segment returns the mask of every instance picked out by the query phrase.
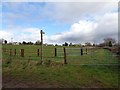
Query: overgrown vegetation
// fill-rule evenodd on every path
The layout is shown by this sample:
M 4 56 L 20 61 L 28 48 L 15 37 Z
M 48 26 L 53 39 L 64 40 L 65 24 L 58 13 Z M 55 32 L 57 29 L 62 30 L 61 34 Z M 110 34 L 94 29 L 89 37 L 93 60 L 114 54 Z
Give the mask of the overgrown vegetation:
M 48 58 L 44 59 L 44 64 L 41 64 L 40 60 L 34 60 L 34 57 L 32 60 L 27 58 L 25 59 L 16 57 L 17 58 L 11 58 L 7 55 L 4 55 L 3 53 L 3 87 L 23 87 L 25 86 L 30 88 L 31 87 L 36 88 L 45 87 L 43 88 L 51 87 L 55 87 L 62 88 L 60 87 L 69 88 L 81 88 L 85 87 L 94 88 L 96 87 L 101 88 L 117 88 L 118 86 L 118 60 L 110 51 L 103 49 L 96 49 L 93 51 L 88 53 L 91 53 L 86 55 L 80 56 L 70 56 L 66 59 L 68 59 L 68 63 L 69 64 L 65 65 L 61 62 L 64 60 L 60 60 L 63 58 L 56 57 L 55 60 Z M 16 46 L 10 45 L 12 46 L 3 46 L 3 48 L 9 48 L 7 49 L 13 48 L 15 49 L 16 48 L 18 49 L 25 48 L 27 53 L 27 51 L 33 51 L 37 48 L 39 48 L 39 46 L 31 45 L 33 46 L 23 46 L 25 45 Z M 48 51 L 50 51 L 55 48 L 53 47 L 44 47 L 47 49 L 45 50 L 49 49 Z M 49 57 L 49 53 L 45 55 L 48 55 Z M 61 48 L 63 47 L 58 47 Z M 22 86 L 21 84 L 22 82 Z

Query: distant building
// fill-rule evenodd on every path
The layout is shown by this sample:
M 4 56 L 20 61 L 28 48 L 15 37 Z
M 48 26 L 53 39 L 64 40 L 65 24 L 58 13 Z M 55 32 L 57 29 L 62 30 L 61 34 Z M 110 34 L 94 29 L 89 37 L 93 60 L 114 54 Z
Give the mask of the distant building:
M 12 45 L 19 45 L 19 42 L 13 42 Z
M 46 44 L 45 42 L 44 46 L 48 46 L 47 42 Z
M 46 46 L 55 46 L 53 44 L 49 44 Z

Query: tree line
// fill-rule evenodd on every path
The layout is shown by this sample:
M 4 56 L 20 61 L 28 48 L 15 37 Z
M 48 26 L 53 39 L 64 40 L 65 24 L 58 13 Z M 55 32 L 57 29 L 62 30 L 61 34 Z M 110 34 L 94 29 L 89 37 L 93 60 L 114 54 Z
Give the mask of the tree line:
M 117 41 L 113 38 L 105 38 L 102 43 L 99 43 L 98 45 L 94 43 L 92 45 L 90 42 L 86 42 L 85 45 L 79 44 L 74 44 L 66 42 L 61 45 L 63 46 L 97 46 L 101 47 L 106 46 L 113 47 L 111 46 L 119 44 L 115 42 Z M 19 42 L 12 42 L 14 43 L 10 42 L 8 43 L 8 41 L 3 39 L 0 39 L 0 43 L 4 44 L 13 44 L 26 45 L 41 45 L 42 44 L 40 40 L 38 40 L 34 43 L 30 41 L 28 42 L 25 41 L 21 42 L 17 43 Z M 55 44 L 55 46 L 58 46 L 58 44 Z M 53 45 L 52 43 L 51 46 Z

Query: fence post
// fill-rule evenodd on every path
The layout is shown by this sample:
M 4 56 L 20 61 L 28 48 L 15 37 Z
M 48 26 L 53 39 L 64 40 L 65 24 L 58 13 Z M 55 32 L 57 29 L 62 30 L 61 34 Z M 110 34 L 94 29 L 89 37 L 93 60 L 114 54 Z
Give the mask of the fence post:
M 57 55 L 57 48 L 55 48 L 55 58 Z
M 12 54 L 12 49 L 10 49 L 10 57 Z
M 39 48 L 37 51 L 37 56 L 39 56 Z
M 24 57 L 24 49 L 21 49 L 21 57 Z
M 16 55 L 16 50 L 15 48 L 14 54 Z
M 83 55 L 83 48 L 81 48 L 81 55 Z
M 66 54 L 66 50 L 64 46 L 64 64 L 67 64 Z

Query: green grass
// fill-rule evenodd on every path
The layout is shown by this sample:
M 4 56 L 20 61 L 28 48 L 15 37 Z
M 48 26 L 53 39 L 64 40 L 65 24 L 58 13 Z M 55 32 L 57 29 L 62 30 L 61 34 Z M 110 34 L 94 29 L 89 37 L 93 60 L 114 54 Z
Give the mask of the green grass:
M 29 62 L 28 57 L 30 54 L 27 55 L 27 57 L 13 56 L 12 55 L 11 60 L 10 62 L 10 58 L 8 54 L 3 53 L 3 75 L 7 77 L 13 77 L 18 78 L 22 81 L 31 82 L 37 82 L 46 83 L 50 85 L 57 85 L 60 87 L 79 88 L 84 87 L 88 87 L 109 88 L 113 88 L 118 87 L 118 68 L 117 63 L 118 65 L 118 59 L 110 52 L 106 50 L 102 49 L 96 49 L 92 51 L 88 51 L 88 54 L 86 54 L 82 56 L 67 56 L 68 65 L 64 65 L 62 64 L 63 60 L 63 57 L 59 57 L 59 53 L 57 57 L 51 58 L 44 58 L 45 63 L 42 65 L 39 63 L 40 59 L 36 56 L 32 54 L 31 56 L 35 56 Z M 19 49 L 24 48 L 26 52 L 33 52 L 41 46 L 34 46 L 36 45 L 30 46 L 29 45 L 23 46 L 24 45 L 16 46 L 9 46 L 3 45 L 3 48 L 11 49 L 16 48 L 19 52 Z M 44 47 L 45 51 L 46 52 L 44 52 L 46 56 L 50 56 L 55 47 Z M 68 50 L 68 52 L 74 53 L 74 51 Z M 48 60 L 51 60 L 51 64 L 48 63 Z M 58 47 L 56 48 L 61 48 L 60 50 L 64 49 L 62 48 L 64 47 Z M 98 65 L 100 64 L 108 64 L 106 65 Z M 79 52 L 79 51 L 80 50 L 76 51 Z
M 9 64 L 8 66 L 3 68 L 3 75 L 7 76 L 16 77 L 22 80 L 22 81 L 35 82 L 42 82 L 50 84 L 57 84 L 61 86 L 59 87 L 72 87 L 70 88 L 79 87 L 96 87 L 107 88 L 118 87 L 118 74 L 117 70 L 118 70 L 117 66 L 72 66 L 68 65 L 62 66 L 51 66 L 47 67 L 43 65 L 35 66 L 37 65 L 31 64 L 33 65 L 24 64 L 23 65 L 17 62 L 17 64 L 16 66 L 16 62 L 12 62 L 10 66 Z M 24 68 L 25 66 L 26 65 L 26 68 Z
M 113 55 L 111 52 L 103 49 L 97 49 L 99 50 L 94 50 L 96 51 L 89 53 L 91 54 L 80 56 L 75 56 L 77 57 L 71 56 L 69 56 L 67 57 L 68 63 L 73 64 L 95 64 L 93 65 L 100 64 L 118 64 L 118 59 L 114 56 Z
M 113 55 L 110 51 L 102 49 L 88 49 L 88 50 L 87 54 L 83 54 L 85 55 L 81 56 L 80 49 L 78 46 L 77 48 L 71 47 L 66 47 L 67 58 L 67 62 L 70 64 L 79 64 L 77 65 L 84 64 L 117 64 L 118 62 L 117 58 L 114 56 Z M 3 48 L 6 48 L 8 51 L 8 53 L 3 53 L 3 59 L 13 58 L 11 59 L 15 60 L 17 59 L 20 60 L 41 60 L 41 56 L 37 56 L 37 49 L 40 49 L 40 46 L 38 45 L 3 45 Z M 58 47 L 50 46 L 44 46 L 43 49 L 43 60 L 49 60 L 63 62 L 64 60 L 64 56 L 63 47 L 57 46 Z M 20 54 L 20 49 L 24 49 L 25 53 L 24 57 L 21 57 Z M 13 50 L 13 54 L 11 57 L 9 54 L 9 50 L 11 49 Z M 14 53 L 14 49 L 18 50 L 17 51 L 17 55 L 15 57 Z M 55 53 L 54 49 L 57 48 L 57 55 L 55 58 Z M 87 48 L 84 48 L 84 53 L 86 53 L 85 50 Z

